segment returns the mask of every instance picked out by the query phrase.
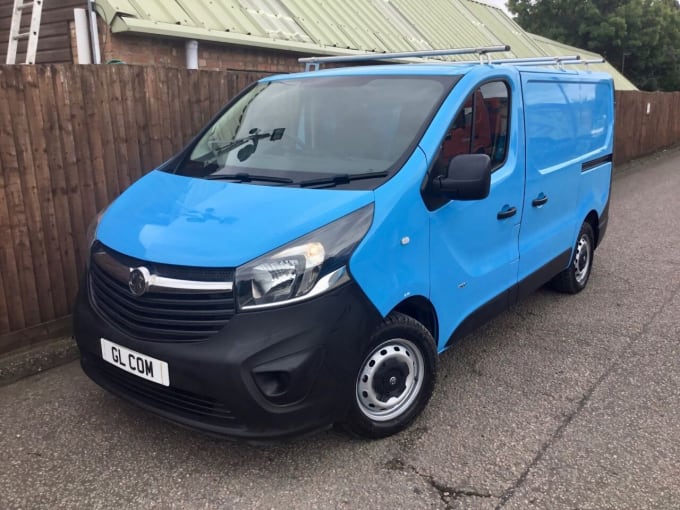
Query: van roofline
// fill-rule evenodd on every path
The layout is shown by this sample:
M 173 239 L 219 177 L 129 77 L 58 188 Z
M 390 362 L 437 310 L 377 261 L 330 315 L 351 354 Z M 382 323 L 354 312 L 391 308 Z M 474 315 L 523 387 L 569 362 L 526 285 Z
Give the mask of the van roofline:
M 380 60 L 393 62 L 393 65 L 366 66 L 337 68 L 323 71 L 323 76 L 350 76 L 383 75 L 389 74 L 418 76 L 439 75 L 463 75 L 478 66 L 494 66 L 498 65 L 518 67 L 551 66 L 562 72 L 566 70 L 564 65 L 585 65 L 587 71 L 588 65 L 605 62 L 602 58 L 582 60 L 580 55 L 566 55 L 493 59 L 492 53 L 511 51 L 511 47 L 507 45 L 461 48 L 436 49 L 390 53 L 381 53 L 369 52 L 361 54 L 304 57 L 297 60 L 305 66 L 305 72 L 292 74 L 296 77 L 306 77 L 310 73 L 319 73 L 321 64 L 356 63 L 368 63 Z M 476 55 L 479 61 L 434 61 L 431 57 L 459 56 L 461 55 Z M 272 81 L 285 78 L 274 76 L 260 81 Z M 391 70 L 386 72 L 385 67 Z
M 298 61 L 305 64 L 305 70 L 318 70 L 321 63 L 362 62 L 380 60 L 411 59 L 415 58 L 477 54 L 481 60 L 490 53 L 497 52 L 507 52 L 511 50 L 510 45 L 497 45 L 495 46 L 459 48 L 437 49 L 416 51 L 381 53 L 370 52 L 361 54 L 351 55 L 325 56 L 318 56 L 299 58 Z
M 298 73 L 280 74 L 269 76 L 261 79 L 260 81 L 276 81 L 295 78 L 306 78 L 340 76 L 448 76 L 463 75 L 479 65 L 474 63 L 451 66 L 446 66 L 439 64 L 422 63 L 424 64 L 389 64 L 365 66 L 355 66 L 326 69 L 315 71 L 302 71 Z
M 537 73 L 550 74 L 556 76 L 565 76 L 581 75 L 598 79 L 611 79 L 610 75 L 604 72 L 592 70 L 587 66 L 576 69 L 570 63 L 563 66 L 536 63 L 532 64 L 528 63 L 509 66 L 504 63 L 481 64 L 474 62 L 458 62 L 454 64 L 448 62 L 437 63 L 397 64 L 380 64 L 368 66 L 355 66 L 326 69 L 315 71 L 303 71 L 295 73 L 273 75 L 262 78 L 259 82 L 269 82 L 296 79 L 309 79 L 317 77 L 363 76 L 463 76 L 475 70 L 485 69 L 492 70 L 506 70 L 510 67 L 522 73 Z

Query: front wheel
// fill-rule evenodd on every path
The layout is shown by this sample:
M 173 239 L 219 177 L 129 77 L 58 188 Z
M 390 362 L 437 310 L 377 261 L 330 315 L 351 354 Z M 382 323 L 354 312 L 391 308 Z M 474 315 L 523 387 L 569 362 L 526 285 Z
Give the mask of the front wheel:
M 561 292 L 572 294 L 576 294 L 585 288 L 590 276 L 593 262 L 594 248 L 595 246 L 593 229 L 589 223 L 585 221 L 580 230 L 569 267 L 557 275 L 551 282 L 552 287 Z
M 351 407 L 345 422 L 341 425 L 350 433 L 369 438 L 382 438 L 396 433 L 406 428 L 422 411 L 430 399 L 435 385 L 437 366 L 437 356 L 435 342 L 428 330 L 420 323 L 414 319 L 401 313 L 394 312 L 385 319 L 372 336 L 366 355 L 358 368 Z

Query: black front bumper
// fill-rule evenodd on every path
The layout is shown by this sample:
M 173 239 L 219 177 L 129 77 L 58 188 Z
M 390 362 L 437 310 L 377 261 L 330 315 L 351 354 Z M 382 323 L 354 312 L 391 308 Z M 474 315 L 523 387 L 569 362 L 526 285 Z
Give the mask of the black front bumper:
M 91 305 L 85 285 L 80 291 L 74 315 L 74 330 L 84 372 L 98 384 L 115 394 L 180 424 L 218 434 L 244 438 L 270 438 L 291 436 L 326 427 L 344 416 L 354 395 L 354 377 L 368 338 L 382 317 L 353 281 L 321 296 L 298 304 L 259 311 L 237 313 L 219 333 L 204 341 L 190 342 L 161 342 L 135 339 L 102 318 Z M 170 386 L 166 387 L 128 373 L 102 360 L 101 337 L 169 364 Z

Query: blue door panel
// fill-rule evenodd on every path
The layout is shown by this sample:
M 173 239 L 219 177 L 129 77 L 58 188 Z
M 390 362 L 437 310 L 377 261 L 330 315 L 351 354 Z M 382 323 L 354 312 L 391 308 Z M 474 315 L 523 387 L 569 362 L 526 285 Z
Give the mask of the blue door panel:
M 612 171 L 612 163 L 605 163 L 599 166 L 582 173 L 579 185 L 579 218 L 585 218 L 593 209 L 600 217 L 609 198 L 610 186 Z
M 451 201 L 437 210 L 429 212 L 430 224 L 430 247 L 431 285 L 430 298 L 437 312 L 440 333 L 438 343 L 439 351 L 444 350 L 450 337 L 466 317 L 514 285 L 517 281 L 519 259 L 518 242 L 524 197 L 524 139 L 521 91 L 518 86 L 518 72 L 514 69 L 496 69 L 492 78 L 487 71 L 483 76 L 470 74 L 461 80 L 443 106 L 445 116 L 436 116 L 436 132 L 430 129 L 422 141 L 429 158 L 434 158 L 444 133 L 467 97 L 484 82 L 502 80 L 508 85 L 510 102 L 509 144 L 505 163 L 492 174 L 490 194 L 486 199 L 470 201 Z M 499 211 L 513 206 L 518 211 L 513 217 L 498 220 Z
M 519 280 L 527 277 L 567 250 L 571 251 L 581 225 L 589 211 L 597 208 L 597 203 L 602 204 L 602 197 L 608 195 L 609 187 L 603 176 L 602 182 L 597 182 L 582 171 L 583 163 L 612 154 L 613 127 L 613 102 L 611 82 L 602 79 L 601 75 L 591 77 L 580 74 L 566 74 L 558 76 L 537 72 L 521 72 L 521 79 L 525 110 L 526 152 L 526 189 L 523 220 L 520 235 L 520 251 Z M 544 197 L 548 199 L 544 205 L 535 206 L 532 201 Z M 588 191 L 588 186 L 596 186 L 593 190 Z M 598 200 L 589 200 L 597 196 Z
M 541 169 L 527 166 L 527 177 L 523 224 L 520 239 L 521 258 L 519 276 L 520 281 L 573 246 L 574 229 L 579 220 L 576 216 L 577 211 L 578 189 L 581 165 L 572 163 L 547 169 Z M 541 206 L 535 206 L 531 203 L 542 196 L 547 197 L 549 202 Z

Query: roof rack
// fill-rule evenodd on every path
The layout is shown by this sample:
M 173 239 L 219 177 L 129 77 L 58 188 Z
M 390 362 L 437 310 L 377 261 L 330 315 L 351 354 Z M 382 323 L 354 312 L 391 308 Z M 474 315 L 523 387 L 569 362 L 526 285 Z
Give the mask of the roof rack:
M 355 55 L 351 55 L 320 57 L 311 57 L 299 58 L 298 61 L 305 64 L 305 71 L 317 71 L 321 63 L 358 62 L 380 60 L 410 58 L 472 54 L 480 55 L 480 63 L 483 56 L 493 52 L 503 52 L 510 51 L 510 46 L 506 45 L 495 46 L 470 48 L 430 50 L 409 52 L 391 53 L 368 53 Z
M 570 55 L 566 56 L 539 57 L 520 59 L 506 59 L 492 60 L 488 63 L 495 64 L 511 64 L 529 66 L 552 65 L 557 65 L 561 70 L 564 65 L 585 65 L 603 63 L 605 62 L 604 58 L 586 59 L 581 59 L 580 55 Z
M 297 59 L 301 63 L 305 63 L 305 71 L 317 71 L 322 63 L 353 62 L 362 62 L 366 61 L 423 57 L 455 55 L 472 54 L 479 55 L 479 64 L 506 64 L 530 66 L 555 65 L 562 69 L 564 65 L 583 65 L 596 64 L 606 62 L 602 57 L 598 58 L 583 60 L 580 55 L 547 56 L 503 59 L 492 59 L 488 53 L 510 51 L 510 46 L 497 46 L 473 48 L 447 49 L 394 53 L 383 53 L 377 54 L 369 53 L 354 55 L 319 57 L 307 57 Z M 457 61 L 455 62 L 441 62 L 441 64 L 453 65 L 460 64 L 470 64 L 470 61 Z
M 598 64 L 605 63 L 605 59 L 601 57 L 600 58 L 588 59 L 587 60 L 565 61 L 560 62 L 559 65 L 573 65 L 580 64 L 588 66 L 588 65 L 593 64 Z
M 550 62 L 571 61 L 576 61 L 580 60 L 580 55 L 568 55 L 566 56 L 549 56 L 531 57 L 523 58 L 501 59 L 492 60 L 491 63 L 496 64 L 518 64 L 529 65 L 533 64 L 538 65 L 543 65 Z

